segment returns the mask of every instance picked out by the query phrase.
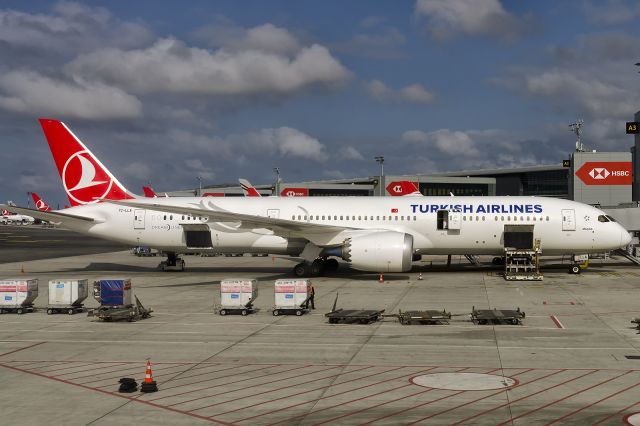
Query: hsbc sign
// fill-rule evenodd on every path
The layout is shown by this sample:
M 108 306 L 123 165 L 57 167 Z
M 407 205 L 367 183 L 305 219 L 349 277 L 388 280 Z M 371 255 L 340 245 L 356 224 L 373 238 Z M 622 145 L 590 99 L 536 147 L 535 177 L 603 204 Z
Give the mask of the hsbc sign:
M 575 174 L 585 185 L 632 185 L 632 162 L 585 162 Z
M 287 197 L 294 197 L 307 196 L 309 195 L 308 188 L 294 188 L 289 187 L 285 188 L 281 191 L 280 196 Z

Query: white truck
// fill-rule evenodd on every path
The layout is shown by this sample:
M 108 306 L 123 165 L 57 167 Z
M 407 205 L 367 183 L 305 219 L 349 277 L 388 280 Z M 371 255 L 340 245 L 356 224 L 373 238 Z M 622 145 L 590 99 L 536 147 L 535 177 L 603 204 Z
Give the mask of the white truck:
M 88 279 L 71 279 L 69 280 L 49 280 L 49 289 L 47 314 L 62 313 L 66 313 L 70 315 L 85 311 L 82 302 L 88 297 L 89 291 Z
M 244 316 L 254 312 L 253 303 L 258 295 L 258 282 L 254 279 L 248 279 L 240 278 L 238 279 L 223 279 L 220 284 L 220 306 L 217 313 L 224 316 L 228 314 L 239 313 Z
M 274 285 L 275 305 L 272 311 L 273 316 L 277 316 L 283 314 L 293 314 L 300 316 L 309 311 L 305 306 L 307 301 L 311 294 L 311 280 L 307 279 L 280 279 L 275 281 Z
M 10 279 L 0 280 L 0 314 L 7 312 L 14 312 L 18 314 L 22 314 L 26 312 L 33 312 L 33 302 L 38 296 L 38 279 L 21 278 L 19 279 Z

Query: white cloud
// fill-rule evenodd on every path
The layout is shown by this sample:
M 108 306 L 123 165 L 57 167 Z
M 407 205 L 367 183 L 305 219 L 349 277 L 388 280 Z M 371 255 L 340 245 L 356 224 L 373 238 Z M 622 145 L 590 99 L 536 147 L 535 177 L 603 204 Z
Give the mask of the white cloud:
M 432 103 L 435 99 L 435 95 L 419 84 L 413 84 L 397 90 L 391 89 L 379 80 L 374 80 L 365 83 L 365 89 L 370 96 L 382 101 L 392 101 L 412 103 L 423 104 L 427 104 Z
M 435 147 L 442 153 L 453 155 L 458 155 L 471 157 L 478 156 L 479 152 L 474 141 L 471 136 L 475 132 L 452 131 L 448 129 L 442 129 L 428 133 L 417 130 L 412 130 L 404 132 L 402 136 L 403 140 L 408 142 L 428 144 Z
M 426 20 L 427 30 L 435 37 L 439 39 L 446 39 L 460 34 L 471 35 L 482 35 L 495 36 L 508 39 L 512 39 L 521 31 L 523 24 L 517 17 L 505 10 L 499 0 L 417 0 L 415 8 L 416 14 Z
M 341 147 L 338 153 L 338 157 L 342 160 L 357 161 L 364 161 L 364 158 L 360 152 L 355 148 L 351 146 Z
M 364 19 L 360 24 L 351 38 L 345 41 L 333 44 L 332 47 L 341 52 L 352 55 L 376 58 L 398 58 L 404 54 L 398 49 L 406 43 L 406 38 L 399 29 L 386 23 L 386 18 L 371 16 Z
M 350 73 L 325 47 L 316 44 L 301 48 L 293 57 L 255 50 L 229 51 L 222 49 L 215 51 L 186 46 L 182 41 L 165 37 L 146 49 L 125 50 L 110 48 L 79 56 L 66 68 L 70 73 L 120 86 L 137 93 L 162 92 L 220 95 L 286 94 L 317 85 L 331 86 L 346 82 L 350 77 Z
M 588 0 L 583 0 L 583 11 L 588 20 L 592 23 L 598 25 L 615 25 L 629 22 L 640 17 L 640 4 L 634 0 L 629 1 L 625 0 L 606 0 L 608 1 L 599 0 L 595 2 Z
M 112 16 L 110 12 L 104 8 L 87 6 L 79 3 L 62 1 L 55 4 L 52 14 L 32 14 L 9 9 L 0 10 L 0 41 L 17 46 L 34 48 L 44 51 L 53 50 L 57 52 L 75 53 L 92 49 L 98 46 L 109 45 L 123 47 L 132 47 L 144 45 L 152 39 L 152 34 L 145 26 L 139 23 L 122 21 Z
M 126 93 L 120 89 L 100 83 L 81 80 L 69 81 L 51 78 L 32 71 L 11 71 L 0 75 L 0 107 L 12 111 L 40 115 L 51 115 L 102 120 L 138 117 L 142 115 L 142 104 L 137 98 Z
M 300 50 L 301 46 L 297 38 L 286 29 L 269 23 L 250 28 L 245 28 L 229 23 L 222 22 L 217 24 L 200 28 L 194 31 L 194 36 L 198 39 L 202 40 L 214 47 L 222 47 L 226 49 L 235 51 L 254 50 L 282 55 L 286 55 L 293 54 Z
M 637 92 L 631 91 L 616 82 L 603 80 L 606 76 L 596 75 L 587 70 L 556 69 L 545 71 L 535 72 L 531 71 L 525 72 L 505 84 L 523 91 L 529 94 L 546 98 L 560 105 L 572 106 L 580 113 L 584 113 L 594 117 L 611 117 L 620 118 L 629 117 L 637 108 Z
M 268 128 L 243 136 L 247 143 L 245 148 L 253 149 L 266 152 L 272 154 L 277 154 L 282 157 L 295 157 L 302 158 L 318 162 L 323 162 L 327 160 L 328 156 L 323 145 L 316 139 L 296 129 L 288 127 L 273 128 Z M 236 136 L 231 139 L 239 139 Z

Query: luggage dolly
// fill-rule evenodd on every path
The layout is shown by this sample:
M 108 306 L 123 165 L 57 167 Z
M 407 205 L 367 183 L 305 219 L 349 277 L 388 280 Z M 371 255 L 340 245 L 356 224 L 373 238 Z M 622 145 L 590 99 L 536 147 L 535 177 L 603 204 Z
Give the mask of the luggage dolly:
M 522 321 L 525 317 L 525 312 L 521 311 L 519 307 L 515 310 L 511 310 L 485 309 L 477 310 L 472 306 L 472 312 L 470 315 L 471 321 L 476 324 L 484 325 L 489 324 L 501 324 L 522 325 Z
M 28 304 L 30 305 L 15 306 L 11 306 L 9 307 L 5 306 L 1 308 L 0 309 L 0 314 L 9 313 L 15 313 L 20 315 L 26 313 L 35 311 L 33 304 Z
M 385 310 L 354 310 L 336 309 L 338 297 L 337 293 L 331 312 L 325 314 L 330 324 L 336 324 L 340 323 L 351 324 L 369 324 L 380 320 Z
M 142 305 L 137 296 L 135 296 L 136 303 L 131 305 L 119 307 L 103 306 L 99 308 L 88 310 L 88 316 L 91 317 L 96 316 L 97 318 L 107 322 L 122 320 L 127 320 L 129 323 L 139 319 L 145 319 L 150 317 L 153 310 L 150 308 L 146 308 Z
M 635 328 L 638 329 L 639 334 L 640 332 L 640 317 L 638 317 L 631 320 L 631 323 L 635 324 Z
M 81 313 L 85 312 L 85 307 L 82 305 L 49 305 L 46 311 L 48 315 L 56 314 L 61 313 L 65 313 L 69 315 L 73 315 L 77 313 Z
M 396 317 L 402 325 L 420 324 L 423 325 L 437 325 L 448 324 L 452 316 L 450 312 L 433 310 L 426 310 L 424 311 L 401 311 L 397 314 L 388 315 L 384 315 L 384 317 Z
M 290 315 L 294 314 L 297 316 L 301 316 L 309 312 L 309 309 L 305 307 L 308 303 L 310 296 L 301 303 L 299 307 L 279 307 L 275 306 L 272 310 L 272 316 L 286 315 Z

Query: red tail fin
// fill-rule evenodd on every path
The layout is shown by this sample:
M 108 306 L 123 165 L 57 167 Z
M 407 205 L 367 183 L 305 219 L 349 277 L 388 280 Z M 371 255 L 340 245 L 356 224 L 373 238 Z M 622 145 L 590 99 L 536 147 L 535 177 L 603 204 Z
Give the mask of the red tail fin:
M 408 181 L 395 181 L 388 184 L 386 188 L 387 192 L 393 196 L 403 196 L 412 195 L 420 196 L 422 195 L 417 187 L 416 183 Z
M 31 191 L 31 195 L 35 205 L 38 210 L 41 211 L 48 212 L 52 210 L 50 206 L 40 197 L 35 193 Z
M 152 188 L 147 186 L 143 186 L 143 190 L 145 197 L 150 198 L 157 198 L 157 194 L 154 192 Z
M 65 124 L 60 121 L 49 119 L 41 119 L 39 120 L 50 148 L 65 190 L 72 206 L 93 203 L 97 202 L 100 198 L 115 200 L 129 199 L 134 198 L 107 169 L 68 128 Z
M 239 179 L 239 181 L 240 185 L 243 190 L 245 196 L 248 197 L 261 197 L 261 194 L 245 179 Z

